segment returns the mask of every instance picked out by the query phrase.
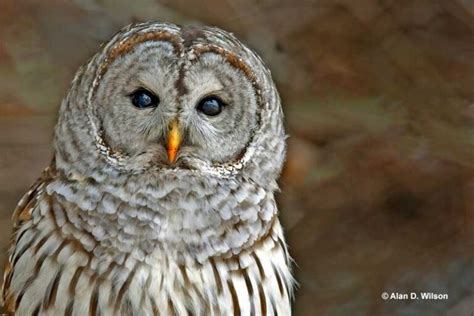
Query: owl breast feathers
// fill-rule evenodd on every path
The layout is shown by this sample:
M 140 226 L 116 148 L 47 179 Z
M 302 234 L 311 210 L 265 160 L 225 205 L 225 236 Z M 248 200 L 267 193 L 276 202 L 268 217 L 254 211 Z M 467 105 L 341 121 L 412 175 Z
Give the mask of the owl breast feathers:
M 259 57 L 227 32 L 211 27 L 179 27 L 175 25 L 151 22 L 128 26 L 119 32 L 76 74 L 67 97 L 62 101 L 54 139 L 54 160 L 22 199 L 14 213 L 14 236 L 3 284 L 4 312 L 20 315 L 289 315 L 293 284 L 289 257 L 278 217 L 274 194 L 278 188 L 276 182 L 285 158 L 285 136 L 280 98 L 269 73 Z

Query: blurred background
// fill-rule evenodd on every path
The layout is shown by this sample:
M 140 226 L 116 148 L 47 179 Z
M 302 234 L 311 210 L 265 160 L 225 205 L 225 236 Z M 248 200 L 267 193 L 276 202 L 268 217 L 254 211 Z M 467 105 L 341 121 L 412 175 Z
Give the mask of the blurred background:
M 0 261 L 4 262 L 11 230 L 10 215 L 16 203 L 50 160 L 52 131 L 60 102 L 66 93 L 75 71 L 118 29 L 131 22 L 158 20 L 184 24 L 206 24 L 218 26 L 232 32 L 260 54 L 271 69 L 283 99 L 289 142 L 288 160 L 280 182 L 282 190 L 278 197 L 290 249 L 296 263 L 294 271 L 300 284 L 294 308 L 295 315 L 474 315 L 474 2 L 470 0 L 316 0 L 312 1 L 268 0 L 210 0 L 199 2 L 184 0 L 154 1 L 66 0 L 1 0 L 0 8 Z M 447 293 L 450 299 L 443 301 L 383 301 L 380 296 L 383 291 L 404 293 L 415 291 Z

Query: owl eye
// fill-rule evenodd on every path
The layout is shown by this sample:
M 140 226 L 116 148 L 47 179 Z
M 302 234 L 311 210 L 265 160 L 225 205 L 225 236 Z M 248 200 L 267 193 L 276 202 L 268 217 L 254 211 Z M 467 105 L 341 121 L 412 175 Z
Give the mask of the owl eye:
M 155 95 L 146 89 L 141 88 L 134 91 L 134 92 L 130 94 L 131 101 L 134 106 L 140 109 L 148 108 L 151 107 L 155 107 L 157 106 L 159 102 L 159 98 Z
M 210 96 L 203 99 L 198 103 L 197 110 L 208 116 L 215 116 L 221 113 L 223 106 L 225 105 L 223 101 L 218 98 L 214 96 Z

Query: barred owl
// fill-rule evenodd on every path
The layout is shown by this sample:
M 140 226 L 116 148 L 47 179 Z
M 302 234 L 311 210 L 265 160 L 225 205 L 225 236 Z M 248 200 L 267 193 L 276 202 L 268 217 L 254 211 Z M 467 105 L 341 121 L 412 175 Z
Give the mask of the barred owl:
M 259 57 L 227 32 L 212 27 L 182 27 L 170 24 L 151 22 L 128 26 L 119 32 L 85 65 L 79 69 L 61 106 L 54 136 L 54 157 L 51 164 L 22 199 L 14 212 L 14 230 L 13 243 L 4 276 L 3 295 L 6 312 L 21 315 L 289 315 L 293 288 L 289 257 L 275 201 L 276 183 L 285 158 L 285 135 L 280 99 L 269 72 Z

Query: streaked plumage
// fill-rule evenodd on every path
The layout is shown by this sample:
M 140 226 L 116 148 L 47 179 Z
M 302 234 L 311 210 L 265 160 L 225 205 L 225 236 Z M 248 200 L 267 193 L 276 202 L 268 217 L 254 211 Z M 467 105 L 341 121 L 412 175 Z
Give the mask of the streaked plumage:
M 277 214 L 274 194 L 285 153 L 285 138 L 279 97 L 269 73 L 259 58 L 230 34 L 214 28 L 183 28 L 169 24 L 144 23 L 128 27 L 115 35 L 89 63 L 78 71 L 68 95 L 62 104 L 54 138 L 55 155 L 52 163 L 21 201 L 14 213 L 14 240 L 4 279 L 3 295 L 7 312 L 23 315 L 289 315 L 293 283 L 290 271 L 290 260 Z M 160 103 L 155 109 L 137 110 L 127 103 L 127 89 L 143 86 L 159 95 Z M 228 102 L 219 117 L 209 117 L 195 114 L 195 102 L 212 92 Z M 178 122 L 184 138 L 174 164 L 166 160 L 166 132 L 173 120 Z

